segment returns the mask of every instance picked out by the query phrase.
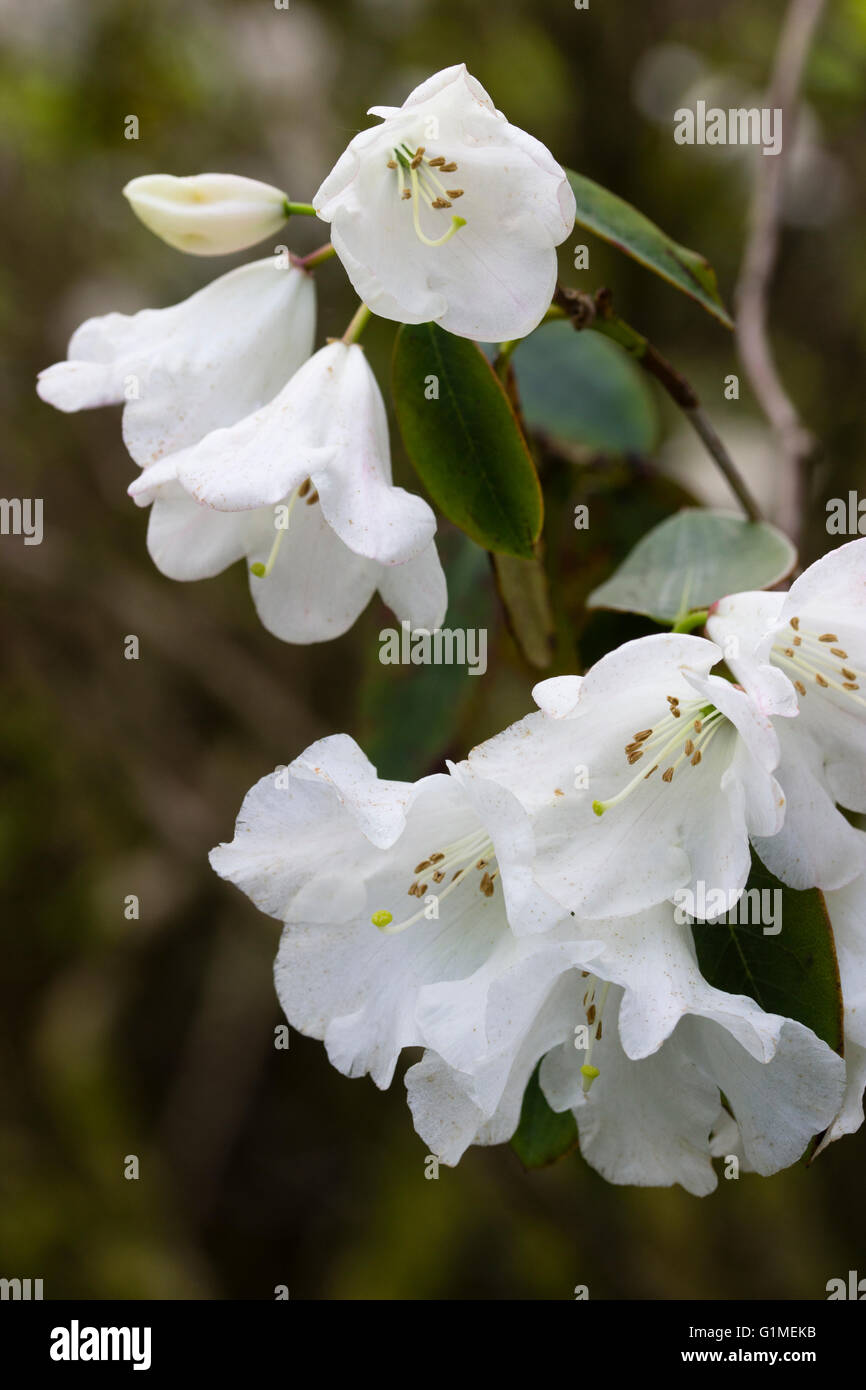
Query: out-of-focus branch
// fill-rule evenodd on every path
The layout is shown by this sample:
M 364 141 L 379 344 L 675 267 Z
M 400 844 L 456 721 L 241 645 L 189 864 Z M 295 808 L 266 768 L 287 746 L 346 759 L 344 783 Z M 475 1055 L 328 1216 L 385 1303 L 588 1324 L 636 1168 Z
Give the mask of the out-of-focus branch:
M 783 138 L 779 154 L 755 158 L 755 182 L 749 218 L 749 230 L 735 294 L 736 334 L 739 354 L 750 384 L 776 436 L 784 464 L 785 496 L 778 521 L 796 540 L 799 534 L 805 491 L 805 470 L 816 449 L 816 441 L 803 424 L 779 377 L 768 335 L 768 297 L 778 250 L 779 222 L 786 158 L 792 147 L 802 75 L 812 40 L 824 7 L 824 0 L 791 0 L 779 39 L 767 101 L 772 109 L 781 109 Z
M 594 296 L 557 286 L 553 303 L 565 311 L 576 329 L 590 329 L 601 333 L 615 341 L 640 363 L 641 367 L 656 379 L 679 408 L 696 432 L 738 499 L 747 517 L 752 521 L 760 521 L 760 512 L 754 499 L 703 408 L 693 387 L 647 339 L 614 313 L 610 291 L 605 288 L 599 289 Z

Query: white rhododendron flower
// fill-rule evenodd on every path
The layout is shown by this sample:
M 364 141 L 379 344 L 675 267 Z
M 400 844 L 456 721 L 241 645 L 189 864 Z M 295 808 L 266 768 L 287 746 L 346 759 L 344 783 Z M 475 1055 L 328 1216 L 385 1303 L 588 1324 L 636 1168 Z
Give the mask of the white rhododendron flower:
M 782 751 L 777 776 L 788 800 L 784 825 L 774 839 L 757 841 L 757 850 L 769 869 L 793 888 L 837 889 L 866 871 L 866 835 L 852 826 L 837 806 L 866 813 L 866 540 L 855 540 L 827 554 L 798 578 L 787 593 L 754 592 L 730 595 L 713 606 L 707 626 L 711 636 L 723 647 L 729 668 L 765 710 L 786 716 L 775 723 Z
M 831 1142 L 860 1128 L 864 1118 L 864 1090 L 866 1086 L 866 878 L 859 878 L 839 889 L 825 893 L 825 900 L 832 928 L 838 962 L 844 1009 L 844 1051 L 847 1079 L 844 1101 L 822 1141 L 819 1151 Z
M 553 1110 L 575 1112 L 583 1157 L 611 1182 L 644 1185 L 680 1185 L 700 1196 L 717 1186 L 710 1158 L 718 1153 L 724 1101 L 733 1111 L 749 1166 L 766 1175 L 793 1163 L 837 1110 L 844 1087 L 844 1062 L 805 1026 L 765 1012 L 752 1000 L 712 988 L 701 978 L 688 935 L 682 935 L 678 949 L 660 953 L 647 978 L 624 990 L 603 951 L 588 971 L 547 969 L 547 995 L 534 998 L 532 1019 L 519 1015 L 525 969 L 500 976 L 489 989 L 487 1027 L 490 1045 L 486 1061 L 472 1071 L 461 1071 L 431 1050 L 405 1076 L 417 1131 L 444 1162 L 454 1165 L 469 1145 L 505 1143 L 518 1127 L 524 1090 L 542 1057 L 539 1081 Z M 623 942 L 674 941 L 671 906 L 662 905 L 620 925 Z M 668 1003 L 654 1029 L 634 1028 L 650 1016 L 660 994 Z M 545 938 L 532 939 L 539 959 L 547 952 Z M 591 927 L 604 937 L 608 924 L 593 923 Z
M 303 1033 L 324 1040 L 331 1062 L 348 1076 L 369 1073 L 380 1088 L 389 1085 L 402 1047 L 430 1045 L 460 1065 L 475 1066 L 487 1051 L 484 1022 L 487 991 L 503 960 L 534 954 L 533 943 L 562 920 L 562 910 L 534 885 L 531 874 L 532 838 L 527 818 L 513 795 L 458 767 L 409 783 L 382 780 L 352 738 L 338 734 L 315 743 L 281 773 L 263 778 L 247 795 L 239 815 L 234 840 L 213 850 L 210 861 L 218 874 L 238 885 L 261 910 L 286 923 L 275 968 L 278 994 L 289 1021 Z M 552 946 L 561 956 L 560 970 L 592 960 L 601 943 L 575 935 Z M 533 990 L 526 980 L 520 1007 L 531 1017 Z
M 201 440 L 209 431 L 232 424 L 271 400 L 312 352 L 315 328 L 315 292 L 312 278 L 296 268 L 279 269 L 271 257 L 230 271 L 180 303 L 164 309 L 145 309 L 133 315 L 114 313 L 89 319 L 76 330 L 69 344 L 68 359 L 42 371 L 36 389 L 43 400 L 66 412 L 124 402 L 123 437 L 132 458 L 143 467 Z
M 140 221 L 151 231 L 177 250 L 204 256 L 230 254 L 252 246 L 275 233 L 290 215 L 290 206 L 285 193 L 275 187 L 247 177 L 220 173 L 206 173 L 182 178 L 166 174 L 153 174 L 135 178 L 126 185 L 123 192 Z
M 570 234 L 575 220 L 575 200 L 563 170 L 541 143 L 510 123 L 497 111 L 483 87 L 460 64 L 439 72 L 417 87 L 400 107 L 372 107 L 369 114 L 382 117 L 382 124 L 357 134 L 312 199 L 319 216 L 331 224 L 332 242 L 358 294 L 376 314 L 405 323 L 434 322 L 453 333 L 487 342 L 523 337 L 537 326 L 550 303 L 556 280 L 556 246 Z
M 629 642 L 601 659 L 585 677 L 557 677 L 540 683 L 533 692 L 541 708 L 474 750 L 468 760 L 476 771 L 511 788 L 532 813 L 538 849 L 536 872 L 540 884 L 568 909 L 587 917 L 632 914 L 685 888 L 717 909 L 710 917 L 730 908 L 743 890 L 750 870 L 749 836 L 776 834 L 784 816 L 784 796 L 772 773 L 779 759 L 778 740 L 768 712 L 731 683 L 709 673 L 722 654 L 715 644 L 691 635 L 659 634 Z
M 387 421 L 381 393 L 361 347 L 334 342 L 311 357 L 268 404 L 229 427 L 212 431 L 195 445 L 168 456 L 145 470 L 128 490 L 140 506 L 152 505 L 147 546 L 160 571 L 175 579 L 210 577 L 245 555 L 251 562 L 251 589 L 261 621 L 274 634 L 293 643 L 325 640 L 348 630 L 377 589 L 399 618 L 415 628 L 437 628 L 443 620 L 447 600 L 445 580 L 433 542 L 436 518 L 424 500 L 392 485 Z

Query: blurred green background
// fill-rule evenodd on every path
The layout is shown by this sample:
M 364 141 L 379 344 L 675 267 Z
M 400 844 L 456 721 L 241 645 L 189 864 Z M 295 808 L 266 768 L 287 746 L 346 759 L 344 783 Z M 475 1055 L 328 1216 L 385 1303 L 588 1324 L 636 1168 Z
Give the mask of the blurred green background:
M 609 1187 L 576 1156 L 527 1176 L 509 1148 L 475 1151 L 430 1182 L 398 1080 L 388 1094 L 331 1070 L 321 1046 L 293 1033 L 288 1052 L 272 1046 L 280 1015 L 270 976 L 279 928 L 208 870 L 206 850 L 229 837 L 245 789 L 319 736 L 343 729 L 359 739 L 385 775 L 415 779 L 528 710 L 533 679 L 503 624 L 485 556 L 443 525 L 453 624 L 490 627 L 490 672 L 481 680 L 444 667 L 406 674 L 378 665 L 378 631 L 393 620 L 376 604 L 343 640 L 307 649 L 284 646 L 257 625 L 242 568 L 189 587 L 163 579 L 145 554 L 145 517 L 125 496 L 133 474 L 114 410 L 62 417 L 36 399 L 35 372 L 63 356 L 70 331 L 89 314 L 175 303 L 234 262 L 182 257 L 137 224 L 119 190 L 135 174 L 231 170 L 279 184 L 306 201 L 375 103 L 398 103 L 424 75 L 463 59 L 506 113 L 570 164 L 636 203 L 676 238 L 710 257 L 729 304 L 740 258 L 753 155 L 675 146 L 671 113 L 696 95 L 756 94 L 766 81 L 785 6 L 772 0 L 599 0 L 580 13 L 566 0 L 377 0 L 207 3 L 0 0 L 0 188 L 4 204 L 0 312 L 5 348 L 3 494 L 45 499 L 44 544 L 0 538 L 3 685 L 0 754 L 3 911 L 0 1275 L 44 1278 L 46 1297 L 269 1298 L 280 1283 L 296 1298 L 570 1298 L 579 1283 L 595 1298 L 824 1298 L 827 1279 L 866 1268 L 865 1133 L 770 1181 L 744 1175 L 710 1197 Z M 825 551 L 824 500 L 865 484 L 862 451 L 866 357 L 866 6 L 841 0 L 827 10 L 807 71 L 805 116 L 788 186 L 771 324 L 784 378 L 824 451 L 813 471 L 803 562 Z M 547 497 L 546 554 L 559 583 L 557 669 L 580 669 L 614 642 L 647 628 L 635 620 L 584 613 L 583 599 L 641 534 L 688 495 L 727 501 L 673 412 L 626 367 L 621 390 L 605 401 L 588 367 L 572 388 L 571 451 L 541 449 Z M 738 369 L 731 336 L 685 297 L 597 241 L 587 271 L 575 272 L 563 247 L 563 279 L 586 290 L 610 284 L 618 309 L 689 374 L 771 515 L 779 483 L 772 447 L 744 383 L 739 402 L 723 400 L 723 376 Z M 337 261 L 320 269 L 320 341 L 346 326 L 354 299 Z M 364 343 L 385 385 L 394 325 L 373 320 Z M 321 224 L 297 218 L 284 238 L 301 253 L 327 238 Z M 590 503 L 590 531 L 573 530 L 573 507 Z M 394 433 L 397 480 L 414 485 Z M 124 636 L 140 636 L 140 660 L 124 660 Z M 141 920 L 124 920 L 124 897 L 140 897 Z M 128 1154 L 140 1156 L 140 1180 L 123 1179 Z M 127 115 L 139 116 L 140 139 L 123 138 Z

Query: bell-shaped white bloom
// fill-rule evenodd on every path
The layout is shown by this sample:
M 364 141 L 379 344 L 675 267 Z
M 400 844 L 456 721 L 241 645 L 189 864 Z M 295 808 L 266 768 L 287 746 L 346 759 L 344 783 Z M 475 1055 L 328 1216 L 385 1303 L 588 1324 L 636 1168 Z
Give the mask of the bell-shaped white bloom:
M 512 789 L 531 812 L 538 849 L 535 870 L 539 883 L 569 910 L 585 917 L 632 914 L 685 888 L 707 905 L 706 917 L 717 916 L 734 904 L 745 885 L 750 867 L 749 836 L 776 834 L 782 822 L 785 800 L 772 772 L 779 758 L 778 741 L 767 711 L 731 683 L 709 673 L 722 654 L 715 644 L 691 635 L 659 634 L 629 642 L 600 660 L 585 677 L 560 677 L 540 683 L 533 692 L 542 709 L 471 752 L 469 762 L 476 771 Z
M 844 1009 L 844 1053 L 847 1075 L 847 1084 L 843 1104 L 823 1138 L 819 1151 L 835 1140 L 860 1129 L 864 1118 L 864 1090 L 866 1086 L 866 878 L 861 877 L 847 884 L 843 888 L 825 893 L 825 900 L 832 927 L 838 962 Z
M 325 640 L 348 630 L 377 589 L 399 618 L 415 628 L 438 628 L 444 617 L 447 599 L 445 580 L 433 542 L 436 518 L 424 500 L 392 485 L 387 421 L 382 396 L 361 347 L 334 342 L 311 357 L 265 407 L 146 468 L 128 490 L 140 506 L 152 505 L 147 544 L 160 571 L 175 579 L 199 579 L 215 574 L 244 555 L 250 560 L 250 587 L 262 623 L 281 639 L 300 643 Z
M 68 360 L 45 369 L 38 378 L 37 391 L 43 400 L 66 412 L 124 402 L 123 439 L 134 460 L 144 467 L 197 442 L 211 431 L 232 424 L 271 400 L 312 351 L 315 329 L 315 294 L 312 277 L 295 268 L 281 268 L 270 258 L 231 270 L 180 303 L 164 309 L 145 309 L 133 315 L 114 313 L 88 320 L 77 329 L 69 343 Z
M 860 813 L 866 808 L 866 540 L 855 540 L 829 553 L 803 573 L 786 593 L 755 592 L 730 595 L 713 606 L 707 625 L 736 677 L 766 711 L 785 716 L 776 722 L 782 754 L 777 775 L 788 802 L 784 826 L 772 839 L 757 841 L 756 848 L 769 869 L 793 888 L 837 889 L 866 871 L 866 835 L 852 826 L 837 806 Z
M 844 1062 L 809 1030 L 795 1022 L 764 1013 L 753 1000 L 714 989 L 701 978 L 686 931 L 675 948 L 652 959 L 652 939 L 674 941 L 671 906 L 663 905 L 620 924 L 619 963 L 611 970 L 605 949 L 587 972 L 555 962 L 548 937 L 532 937 L 536 980 L 545 982 L 534 991 L 531 1013 L 521 1008 L 529 972 L 525 963 L 501 973 L 489 988 L 486 1030 L 490 1045 L 483 1063 L 463 1072 L 432 1050 L 406 1074 L 409 1101 L 419 1133 L 444 1163 L 455 1164 L 469 1145 L 507 1142 L 517 1128 L 524 1091 L 539 1060 L 541 1089 L 555 1111 L 574 1110 L 584 1158 L 611 1182 L 644 1185 L 680 1185 L 700 1196 L 716 1187 L 711 1157 L 721 1151 L 723 1102 L 732 1108 L 749 1166 L 766 1175 L 793 1163 L 838 1107 L 844 1084 Z M 633 988 L 621 985 L 624 947 L 629 938 L 642 952 L 649 947 L 650 971 L 633 973 Z M 611 924 L 585 924 L 604 938 Z M 643 1026 L 663 1006 L 651 1029 Z
M 523 337 L 537 326 L 550 303 L 556 280 L 556 247 L 572 232 L 576 201 L 562 169 L 541 143 L 510 123 L 496 110 L 484 89 L 461 64 L 439 72 L 417 87 L 400 108 L 374 107 L 369 111 L 383 122 L 356 135 L 312 200 L 320 217 L 331 224 L 332 242 L 359 296 L 376 314 L 404 323 L 435 321 L 452 333 L 488 342 Z
M 303 1033 L 324 1040 L 331 1062 L 348 1076 L 369 1073 L 380 1088 L 389 1085 L 400 1050 L 409 1045 L 430 1045 L 460 1065 L 475 1066 L 487 1048 L 483 1027 L 487 991 L 502 955 L 532 954 L 532 942 L 562 919 L 561 909 L 536 888 L 531 877 L 532 839 L 526 816 L 513 796 L 458 767 L 411 784 L 382 780 L 351 738 L 338 734 L 315 743 L 286 769 L 262 779 L 248 794 L 240 811 L 234 840 L 213 850 L 210 861 L 217 873 L 238 885 L 261 910 L 286 923 L 275 968 L 278 994 L 289 1021 Z M 557 944 L 565 967 L 591 960 L 601 944 L 576 938 Z M 531 1011 L 531 990 L 527 984 L 520 1007 Z
M 174 248 L 193 254 L 206 256 L 230 254 L 250 247 L 275 233 L 291 214 L 286 194 L 275 187 L 247 177 L 220 173 L 205 173 L 186 177 L 158 174 L 137 177 L 126 185 L 123 192 L 140 222 Z

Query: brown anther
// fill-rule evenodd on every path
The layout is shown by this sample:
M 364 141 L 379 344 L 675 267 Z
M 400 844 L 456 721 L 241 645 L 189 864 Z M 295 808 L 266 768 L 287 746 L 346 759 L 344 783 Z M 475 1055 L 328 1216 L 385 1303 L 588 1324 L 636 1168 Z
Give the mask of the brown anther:
M 438 884 L 442 882 L 445 876 L 444 872 L 440 870 L 435 870 L 432 876 L 434 882 Z
M 836 657 L 842 660 L 846 660 L 848 655 L 845 651 L 840 648 L 831 648 L 831 654 Z
M 440 166 L 443 173 L 444 172 L 452 172 L 456 171 L 458 167 L 457 163 L 452 161 L 448 163 L 444 163 Z
M 860 688 L 858 683 L 853 681 L 844 681 L 843 684 L 843 688 L 847 690 L 857 690 Z
M 835 643 L 839 640 L 837 635 L 830 633 L 826 633 L 819 636 L 818 640 L 823 643 Z
M 785 655 L 790 658 L 793 658 L 795 654 L 793 648 L 790 647 L 783 649 Z
M 694 745 L 691 739 L 687 739 L 684 745 L 684 752 L 687 756 L 691 756 L 694 751 Z
M 792 617 L 790 620 L 790 626 L 795 632 L 799 630 L 799 617 Z
M 677 705 L 671 705 L 671 709 L 670 712 L 673 717 L 677 718 L 681 718 L 681 712 Z
M 476 863 L 475 868 L 478 870 L 484 869 L 486 866 L 488 861 L 484 858 L 480 858 Z
M 666 699 L 670 705 L 679 705 L 679 697 L 672 697 L 668 695 Z
M 584 970 L 580 972 L 582 978 L 587 978 L 591 975 L 589 971 Z
M 671 783 L 674 773 L 674 768 L 669 766 L 662 775 L 662 780 L 667 783 Z
M 816 672 L 815 677 L 816 682 L 821 686 L 825 688 L 829 687 L 829 683 L 826 679 L 820 672 Z
M 602 1034 L 602 1019 L 599 1019 L 598 1026 L 596 1032 L 596 1040 L 601 1042 Z
M 586 1015 L 588 1024 L 592 1025 L 596 1017 L 596 1007 L 594 1003 L 588 1007 Z
M 841 673 L 845 679 L 851 681 L 856 680 L 856 672 L 847 668 L 841 668 Z
M 397 161 L 392 159 L 387 161 L 387 167 L 390 169 L 396 169 L 398 166 Z
M 805 696 L 806 692 L 806 688 L 804 684 L 799 680 L 795 680 L 794 683 L 795 687 L 798 691 L 801 696 Z
M 308 478 L 303 481 L 298 490 L 298 494 L 299 498 L 304 498 L 310 490 L 311 484 L 311 480 Z
M 430 167 L 442 167 L 446 161 L 444 156 L 437 156 L 427 161 Z
M 416 896 L 420 898 L 428 891 L 428 883 L 418 884 L 417 889 Z
M 311 506 L 317 503 L 319 499 L 319 495 L 317 491 L 313 490 L 306 499 L 306 505 Z
M 482 878 L 479 885 L 480 890 L 485 897 L 489 897 L 493 895 L 495 887 L 494 882 L 489 874 L 485 873 Z
M 633 737 L 635 742 L 639 743 L 644 741 L 652 735 L 653 729 L 648 729 L 637 732 Z
M 410 169 L 417 169 L 421 163 L 423 158 L 422 154 L 419 153 L 414 156 L 410 162 Z
M 798 647 L 802 645 L 802 638 L 798 636 L 793 639 L 792 645 L 795 647 Z
M 417 896 L 418 884 L 417 882 L 414 882 L 408 890 L 408 896 Z
M 405 200 L 410 199 L 412 195 L 410 188 L 403 188 L 401 195 L 402 199 Z
M 701 762 L 702 758 L 702 754 L 700 749 L 697 749 L 694 753 L 690 760 L 692 766 L 697 766 Z
M 658 768 L 658 764 L 655 764 L 645 775 L 644 780 L 647 780 L 654 772 Z
M 429 862 L 432 864 L 440 862 L 445 856 L 443 852 L 435 852 L 429 856 Z
M 451 207 L 452 204 L 446 198 L 438 197 L 432 201 L 430 206 L 434 209 L 439 209 Z
M 423 156 L 425 153 L 425 147 L 418 146 L 415 152 L 415 157 Z
M 427 859 L 416 865 L 414 872 L 417 875 L 423 872 L 430 867 L 431 860 Z
M 627 760 L 630 766 L 635 763 L 640 760 L 643 755 L 641 751 L 637 751 L 628 755 Z
M 452 877 L 452 882 L 456 881 L 463 873 L 464 869 L 461 868 L 456 871 Z
M 701 719 L 695 719 L 693 727 L 696 732 L 700 733 L 703 727 Z
M 464 189 L 454 189 L 452 190 L 446 190 L 447 196 L 452 199 L 460 198 L 464 193 Z

